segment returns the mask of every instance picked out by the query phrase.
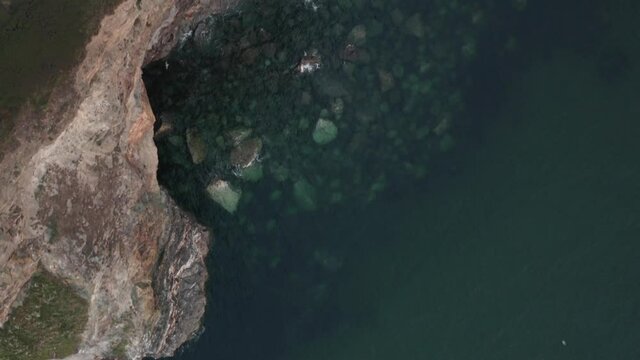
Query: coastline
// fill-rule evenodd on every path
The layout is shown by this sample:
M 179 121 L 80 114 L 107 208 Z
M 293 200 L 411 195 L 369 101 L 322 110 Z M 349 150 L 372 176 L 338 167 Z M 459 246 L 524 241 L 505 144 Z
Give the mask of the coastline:
M 209 233 L 192 218 L 181 211 L 159 186 L 156 179 L 157 156 L 152 138 L 155 118 L 149 105 L 141 75 L 143 65 L 166 55 L 193 23 L 224 8 L 219 1 L 201 0 L 184 1 L 164 0 L 153 4 L 126 0 L 102 20 L 99 31 L 86 46 L 84 59 L 73 69 L 69 84 L 54 90 L 47 105 L 37 120 L 15 128 L 11 137 L 11 151 L 0 160 L 0 179 L 4 185 L 0 192 L 0 323 L 5 323 L 10 316 L 13 305 L 38 269 L 43 269 L 75 290 L 89 303 L 89 315 L 77 352 L 67 359 L 91 359 L 117 356 L 132 359 L 168 356 L 199 331 L 205 304 L 206 259 L 209 243 Z

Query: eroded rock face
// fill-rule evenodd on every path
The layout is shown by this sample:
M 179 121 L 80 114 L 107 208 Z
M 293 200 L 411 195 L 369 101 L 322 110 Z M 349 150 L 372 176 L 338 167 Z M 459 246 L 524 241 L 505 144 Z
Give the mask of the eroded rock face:
M 212 13 L 224 11 L 231 4 L 217 0 L 162 0 L 146 1 L 126 0 L 102 22 L 100 31 L 87 46 L 86 57 L 75 71 L 74 87 L 64 90 L 66 99 L 53 100 L 42 124 L 57 124 L 49 127 L 16 133 L 14 140 L 20 145 L 0 161 L 0 324 L 5 322 L 17 297 L 39 265 L 74 287 L 89 301 L 89 318 L 78 353 L 69 359 L 96 359 L 112 357 L 117 346 L 129 358 L 168 356 L 199 331 L 205 306 L 206 256 L 208 249 L 208 232 L 189 216 L 181 212 L 158 184 L 156 178 L 157 156 L 153 138 L 154 115 L 148 101 L 141 75 L 143 64 L 166 55 L 195 22 Z

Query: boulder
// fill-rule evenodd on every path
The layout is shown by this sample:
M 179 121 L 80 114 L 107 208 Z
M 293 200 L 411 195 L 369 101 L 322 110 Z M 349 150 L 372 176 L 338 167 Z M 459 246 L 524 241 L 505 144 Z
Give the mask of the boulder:
M 330 120 L 320 118 L 316 124 L 312 136 L 313 140 L 318 144 L 323 145 L 332 142 L 337 136 L 338 130 L 336 125 Z
M 213 201 L 217 203 L 224 209 L 228 212 L 233 214 L 237 209 L 238 204 L 241 197 L 241 190 L 236 190 L 232 188 L 230 184 L 226 181 L 217 179 L 211 182 L 207 188 L 207 192 Z
M 264 173 L 262 164 L 255 162 L 253 164 L 236 172 L 237 176 L 244 180 L 252 182 L 256 182 L 262 179 Z
M 191 157 L 192 161 L 195 165 L 202 163 L 205 159 L 207 155 L 207 148 L 206 144 L 196 129 L 192 128 L 187 130 L 186 135 L 187 144 Z
M 361 46 L 365 44 L 367 35 L 366 27 L 364 25 L 360 24 L 361 25 L 356 25 L 350 32 L 347 38 L 349 42 L 359 46 Z
M 260 153 L 262 149 L 263 143 L 260 138 L 250 138 L 242 141 L 231 151 L 230 157 L 230 161 L 231 165 L 238 169 L 242 169 L 250 166 L 257 160 Z
M 317 196 L 315 187 L 307 181 L 303 179 L 295 182 L 293 186 L 293 192 L 294 198 L 298 206 L 304 210 L 310 211 L 315 210 L 317 205 L 316 200 Z

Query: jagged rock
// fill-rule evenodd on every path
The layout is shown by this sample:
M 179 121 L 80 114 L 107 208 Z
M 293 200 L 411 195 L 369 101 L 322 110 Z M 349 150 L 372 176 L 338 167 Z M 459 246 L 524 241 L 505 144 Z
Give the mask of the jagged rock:
M 441 119 L 441 120 L 433 130 L 436 135 L 441 136 L 447 132 L 450 128 L 452 125 L 451 117 L 450 116 L 446 116 Z
M 173 119 L 172 115 L 168 114 L 163 114 L 159 116 L 160 126 L 154 135 L 154 140 L 158 141 L 163 138 L 170 135 L 174 130 Z
M 231 151 L 230 158 L 230 162 L 235 168 L 240 169 L 246 168 L 252 165 L 258 158 L 262 148 L 263 144 L 261 138 L 251 138 L 245 140 L 241 142 Z
M 243 128 L 239 128 L 237 129 L 231 130 L 227 132 L 227 136 L 231 143 L 235 145 L 239 145 L 242 141 L 248 138 L 252 133 L 252 129 Z
M 148 62 L 164 57 L 190 29 L 192 25 L 214 12 L 223 10 L 220 2 L 213 0 L 156 0 L 152 2 L 125 0 L 102 20 L 100 29 L 86 46 L 84 58 L 68 77 L 69 83 L 53 91 L 40 119 L 22 118 L 12 135 L 13 147 L 0 161 L 0 320 L 0 325 L 6 321 L 16 300 L 35 271 L 41 268 L 69 284 L 89 303 L 88 319 L 77 353 L 70 358 L 76 360 L 113 358 L 117 346 L 121 358 L 140 359 L 146 356 L 158 358 L 173 355 L 176 349 L 199 332 L 205 307 L 206 259 L 209 235 L 192 217 L 182 212 L 158 185 L 156 175 L 158 159 L 153 137 L 155 117 L 151 110 L 142 79 L 142 67 Z
M 241 191 L 233 189 L 230 184 L 226 181 L 222 180 L 214 180 L 207 188 L 207 192 L 211 198 L 229 213 L 234 213 L 237 209 L 238 204 L 241 197 Z
M 237 176 L 244 180 L 252 182 L 256 182 L 263 178 L 264 172 L 262 164 L 258 163 L 253 163 L 252 165 L 237 171 Z

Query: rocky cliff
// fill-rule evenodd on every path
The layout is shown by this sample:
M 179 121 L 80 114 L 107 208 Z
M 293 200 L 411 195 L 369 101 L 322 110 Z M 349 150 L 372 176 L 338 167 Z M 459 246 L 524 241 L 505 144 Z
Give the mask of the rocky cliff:
M 83 331 L 78 353 L 68 359 L 132 358 L 168 356 L 199 331 L 205 306 L 206 257 L 209 239 L 207 231 L 180 210 L 158 185 L 156 178 L 157 157 L 153 137 L 154 115 L 151 110 L 141 77 L 142 66 L 167 54 L 197 21 L 212 13 L 223 11 L 231 5 L 220 0 L 126 0 L 102 21 L 99 32 L 88 43 L 85 56 L 67 87 L 55 90 L 47 108 L 38 119 L 29 119 L 26 113 L 11 142 L 12 148 L 0 163 L 0 325 L 7 321 L 34 273 L 44 270 L 74 288 L 88 303 L 88 321 Z

